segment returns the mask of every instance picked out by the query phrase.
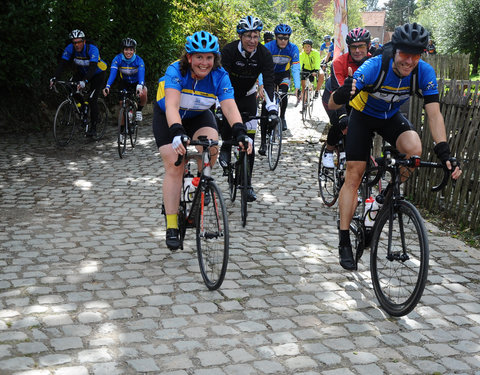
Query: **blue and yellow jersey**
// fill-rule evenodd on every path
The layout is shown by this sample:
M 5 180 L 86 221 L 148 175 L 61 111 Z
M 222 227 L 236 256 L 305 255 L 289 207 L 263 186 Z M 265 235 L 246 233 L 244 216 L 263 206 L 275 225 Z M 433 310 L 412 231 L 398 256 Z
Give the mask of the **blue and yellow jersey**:
M 162 111 L 165 112 L 165 89 L 170 88 L 175 89 L 181 92 L 180 107 L 180 116 L 183 118 L 192 118 L 207 110 L 214 105 L 217 99 L 220 102 L 227 99 L 234 99 L 234 91 L 227 72 L 221 67 L 211 71 L 206 77 L 201 80 L 196 80 L 191 76 L 191 72 L 189 69 L 186 75 L 182 76 L 180 70 L 180 62 L 176 61 L 168 67 L 164 76 L 160 78 L 156 98 L 157 103 Z
M 119 53 L 113 60 L 111 66 L 110 75 L 108 79 L 106 87 L 109 88 L 114 82 L 118 72 L 120 73 L 120 78 L 125 81 L 132 84 L 137 83 L 141 85 L 145 85 L 145 65 L 143 59 L 139 56 L 135 54 L 132 58 L 128 60 L 124 57 L 123 53 Z
M 274 66 L 274 73 L 280 73 L 287 72 L 291 69 L 295 87 L 298 88 L 300 87 L 300 68 L 299 51 L 298 47 L 290 41 L 284 49 L 280 49 L 277 44 L 276 39 L 265 44 L 265 46 L 271 53 L 273 58 Z
M 377 91 L 372 93 L 362 90 L 368 85 L 373 85 L 380 73 L 382 66 L 382 56 L 380 55 L 369 59 L 360 66 L 355 72 L 353 76 L 356 80 L 356 88 L 361 91 L 350 101 L 350 105 L 355 109 L 370 116 L 382 119 L 386 119 L 390 118 L 399 111 L 401 105 L 409 99 L 410 95 L 410 85 L 412 74 L 406 77 L 401 78 L 396 75 L 393 70 L 393 57 L 390 62 L 388 72 L 381 86 Z M 418 64 L 418 76 L 419 88 L 424 96 L 439 94 L 435 72 L 429 64 L 421 59 Z
M 83 50 L 80 52 L 76 52 L 74 48 L 73 44 L 67 45 L 62 55 L 62 59 L 68 61 L 73 60 L 74 63 L 79 72 L 85 75 L 89 68 L 90 62 L 97 62 L 97 69 L 95 73 L 96 74 L 106 70 L 107 69 L 107 65 L 100 57 L 98 48 L 94 45 L 85 43 Z

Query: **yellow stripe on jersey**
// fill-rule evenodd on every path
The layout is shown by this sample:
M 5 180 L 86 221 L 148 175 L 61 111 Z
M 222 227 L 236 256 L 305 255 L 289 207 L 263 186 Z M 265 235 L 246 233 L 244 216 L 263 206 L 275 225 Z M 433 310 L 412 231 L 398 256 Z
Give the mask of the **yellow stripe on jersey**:
M 368 99 L 369 93 L 365 91 L 360 91 L 360 93 L 353 98 L 350 102 L 350 106 L 356 110 L 362 112 L 366 104 Z
M 99 60 L 97 64 L 97 67 L 101 69 L 103 71 L 105 71 L 107 69 L 107 65 L 103 60 Z
M 216 95 L 210 93 L 206 93 L 204 92 L 187 89 L 182 89 L 182 93 L 187 94 L 191 94 L 197 96 L 207 97 L 215 99 L 217 98 Z
M 156 100 L 157 102 L 164 98 L 165 96 L 165 81 L 160 81 L 158 86 Z

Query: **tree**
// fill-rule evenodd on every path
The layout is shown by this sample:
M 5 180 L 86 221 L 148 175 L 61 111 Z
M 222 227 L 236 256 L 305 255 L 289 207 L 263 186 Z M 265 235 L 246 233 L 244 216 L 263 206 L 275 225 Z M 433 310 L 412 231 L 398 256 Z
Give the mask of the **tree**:
M 366 7 L 366 11 L 374 11 L 378 10 L 378 0 L 365 0 Z
M 392 31 L 394 30 L 396 26 L 406 24 L 404 23 L 410 22 L 416 8 L 415 0 L 390 0 L 385 4 L 386 12 L 386 18 L 385 22 L 386 24 L 387 30 Z

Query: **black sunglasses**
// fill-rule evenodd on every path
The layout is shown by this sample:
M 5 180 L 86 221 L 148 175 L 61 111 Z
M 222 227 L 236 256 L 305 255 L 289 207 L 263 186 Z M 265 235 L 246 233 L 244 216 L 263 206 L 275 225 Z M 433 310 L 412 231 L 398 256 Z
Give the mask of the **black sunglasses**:
M 281 40 L 285 40 L 283 41 L 288 40 L 289 40 L 289 37 L 287 36 L 282 36 L 284 37 L 278 36 L 277 39 Z

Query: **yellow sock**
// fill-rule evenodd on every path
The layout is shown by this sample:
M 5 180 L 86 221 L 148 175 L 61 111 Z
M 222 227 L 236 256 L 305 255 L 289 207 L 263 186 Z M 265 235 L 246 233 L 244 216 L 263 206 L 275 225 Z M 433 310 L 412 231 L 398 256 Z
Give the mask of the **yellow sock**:
M 167 221 L 167 229 L 173 228 L 178 229 L 178 221 L 177 214 L 168 214 L 166 215 Z

